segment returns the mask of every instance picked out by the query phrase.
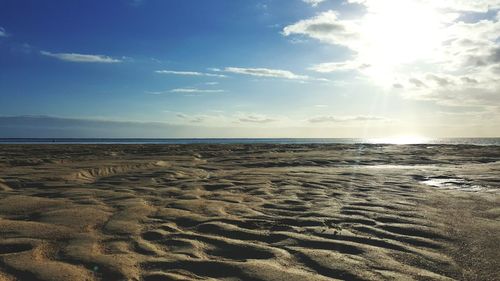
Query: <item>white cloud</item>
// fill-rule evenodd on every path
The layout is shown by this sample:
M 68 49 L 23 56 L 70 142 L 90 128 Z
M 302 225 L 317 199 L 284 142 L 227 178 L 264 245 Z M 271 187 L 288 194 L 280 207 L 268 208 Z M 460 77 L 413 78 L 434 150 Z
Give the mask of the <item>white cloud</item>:
M 316 7 L 321 3 L 325 1 L 326 0 L 302 0 L 303 2 L 308 4 L 312 6 L 312 7 Z
M 0 37 L 7 37 L 8 35 L 6 31 L 3 27 L 0 27 Z
M 311 70 L 322 73 L 345 71 L 356 71 L 370 79 L 374 84 L 386 89 L 391 89 L 408 98 L 432 100 L 438 103 L 448 105 L 456 105 L 467 102 L 486 106 L 493 101 L 497 101 L 500 90 L 500 41 L 500 0 L 445 0 L 441 1 L 425 0 L 348 0 L 347 3 L 355 3 L 365 6 L 365 12 L 356 17 L 343 18 L 338 11 L 326 11 L 308 19 L 304 19 L 285 27 L 281 33 L 285 36 L 300 36 L 315 39 L 324 43 L 346 48 L 351 51 L 349 57 L 342 61 L 320 63 L 312 66 Z
M 171 93 L 221 93 L 226 91 L 219 89 L 207 89 L 189 88 L 178 88 L 170 90 Z
M 357 40 L 359 36 L 358 25 L 359 24 L 354 21 L 339 20 L 337 12 L 333 11 L 326 11 L 310 19 L 302 20 L 294 24 L 287 26 L 283 29 L 282 34 L 286 36 L 297 35 L 304 35 L 321 41 L 327 43 L 346 46 L 350 46 L 353 42 Z
M 411 76 L 405 75 L 401 75 L 398 82 L 394 86 L 394 91 L 400 92 L 404 96 L 408 98 L 424 100 L 430 100 L 443 105 L 454 106 L 480 106 L 486 109 L 494 105 L 500 105 L 500 96 L 498 95 L 500 87 L 500 80 L 492 76 L 487 70 L 485 73 L 469 73 L 465 75 L 436 73 L 416 73 Z
M 113 58 L 108 56 L 100 55 L 93 55 L 73 53 L 53 53 L 45 51 L 41 51 L 40 53 L 45 56 L 56 58 L 60 60 L 72 62 L 85 63 L 117 63 L 122 62 L 121 60 Z
M 227 76 L 220 74 L 207 73 L 194 71 L 184 71 L 164 70 L 157 70 L 156 73 L 161 74 L 181 75 L 182 76 L 197 76 L 216 77 L 223 78 Z
M 462 12 L 468 12 L 485 13 L 492 10 L 496 10 L 500 9 L 500 0 L 438 0 L 440 1 L 432 0 L 420 0 L 421 3 L 440 9 L 447 11 Z M 392 0 L 348 0 L 347 3 L 355 3 L 364 5 L 368 7 L 372 8 L 388 2 Z
M 500 0 L 442 0 L 438 1 L 432 0 L 426 0 L 425 2 L 438 8 L 443 9 L 454 11 L 465 12 L 471 12 L 484 13 L 490 10 L 495 10 L 500 9 Z
M 389 121 L 389 119 L 383 117 L 373 116 L 362 116 L 364 115 L 356 116 L 335 116 L 327 115 L 325 116 L 317 116 L 309 119 L 308 121 L 312 123 L 331 123 L 352 122 L 374 121 Z
M 350 61 L 322 63 L 315 65 L 309 68 L 311 70 L 322 73 L 327 73 L 336 71 L 340 71 L 361 70 L 369 67 L 371 66 L 369 64 L 355 61 L 352 61 L 348 60 Z
M 409 78 L 408 81 L 410 83 L 415 87 L 418 88 L 427 88 L 427 86 L 423 81 L 416 78 Z

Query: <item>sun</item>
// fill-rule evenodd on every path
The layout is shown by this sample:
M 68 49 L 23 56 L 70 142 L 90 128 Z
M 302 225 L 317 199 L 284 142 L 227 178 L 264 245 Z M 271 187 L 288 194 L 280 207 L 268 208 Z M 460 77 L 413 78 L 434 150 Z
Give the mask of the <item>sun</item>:
M 437 49 L 440 45 L 443 36 L 441 32 L 442 28 L 442 16 L 432 5 L 413 0 L 400 0 L 394 1 L 383 0 L 370 2 L 367 13 L 361 21 L 359 56 L 361 60 L 372 66 L 366 70 L 370 75 L 382 80 L 391 79 L 393 75 L 402 65 L 424 60 L 435 59 Z

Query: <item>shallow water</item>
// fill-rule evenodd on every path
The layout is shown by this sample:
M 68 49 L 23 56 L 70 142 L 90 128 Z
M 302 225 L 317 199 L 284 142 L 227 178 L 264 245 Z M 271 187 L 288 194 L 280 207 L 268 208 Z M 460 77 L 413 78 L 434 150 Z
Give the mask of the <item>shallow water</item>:
M 489 188 L 487 187 L 478 185 L 464 179 L 458 178 L 429 178 L 431 179 L 421 181 L 421 183 L 434 187 L 441 189 L 450 190 L 457 190 L 473 192 L 483 191 Z

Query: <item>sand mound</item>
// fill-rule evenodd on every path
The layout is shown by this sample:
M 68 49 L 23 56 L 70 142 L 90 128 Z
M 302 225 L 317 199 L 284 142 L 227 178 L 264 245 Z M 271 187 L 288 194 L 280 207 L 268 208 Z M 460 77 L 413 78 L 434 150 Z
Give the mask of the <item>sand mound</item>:
M 91 183 L 103 177 L 108 177 L 127 173 L 140 170 L 153 169 L 157 167 L 167 167 L 169 166 L 168 162 L 164 161 L 154 161 L 149 163 L 127 164 L 118 165 L 114 166 L 104 166 L 96 168 L 91 168 L 83 169 L 66 177 L 66 179 L 70 181 L 74 181 L 86 183 Z

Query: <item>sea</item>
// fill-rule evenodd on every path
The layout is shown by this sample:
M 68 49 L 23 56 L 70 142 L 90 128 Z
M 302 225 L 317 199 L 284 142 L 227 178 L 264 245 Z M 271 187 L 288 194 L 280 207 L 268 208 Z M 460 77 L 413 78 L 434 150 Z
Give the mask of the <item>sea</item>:
M 375 138 L 371 139 L 361 138 L 0 138 L 0 144 L 395 144 L 402 145 L 406 144 L 465 145 L 494 146 L 500 146 L 500 138 Z

